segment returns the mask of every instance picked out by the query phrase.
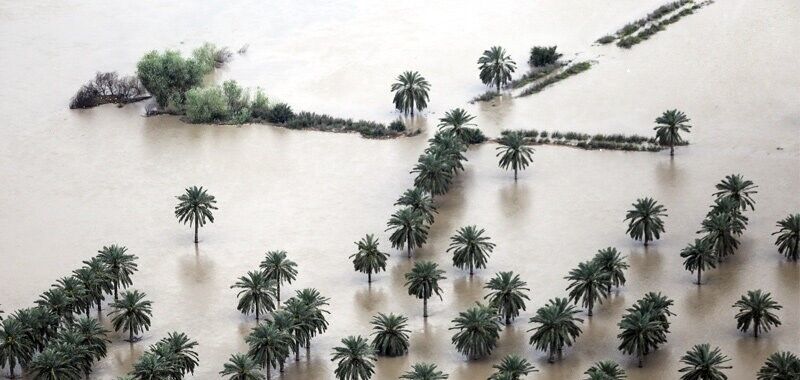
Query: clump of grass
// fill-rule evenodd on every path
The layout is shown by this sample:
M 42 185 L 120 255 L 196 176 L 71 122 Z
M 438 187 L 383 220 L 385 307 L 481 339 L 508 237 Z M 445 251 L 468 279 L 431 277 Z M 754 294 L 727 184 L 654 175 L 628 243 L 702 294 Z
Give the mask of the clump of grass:
M 596 42 L 600 44 L 605 45 L 611 43 L 616 40 L 616 36 L 612 35 L 605 35 L 597 40 Z
M 670 24 L 675 22 L 687 14 L 691 14 L 693 9 L 696 9 L 710 2 L 710 0 L 681 10 L 676 14 L 666 19 L 662 20 L 665 16 L 684 7 L 688 4 L 694 4 L 694 0 L 678 0 L 660 6 L 649 13 L 644 17 L 627 24 L 615 32 L 614 35 L 609 35 L 599 38 L 597 42 L 603 44 L 608 44 L 618 39 L 617 46 L 624 48 L 629 48 L 647 39 L 654 34 L 662 30 L 664 25 Z
M 566 66 L 569 63 L 561 62 L 556 62 L 556 63 L 539 68 L 533 69 L 524 74 L 519 78 L 514 80 L 510 83 L 509 88 L 516 89 L 541 79 Z
M 484 93 L 474 98 L 469 102 L 471 103 L 480 102 L 493 100 L 495 97 L 500 96 L 498 92 L 493 90 L 489 90 Z
M 545 88 L 551 85 L 567 78 L 585 71 L 591 68 L 592 63 L 588 61 L 584 61 L 582 62 L 576 63 L 569 66 L 563 71 L 553 76 L 545 78 L 541 81 L 527 88 L 519 95 L 520 97 L 527 96 L 540 92 Z

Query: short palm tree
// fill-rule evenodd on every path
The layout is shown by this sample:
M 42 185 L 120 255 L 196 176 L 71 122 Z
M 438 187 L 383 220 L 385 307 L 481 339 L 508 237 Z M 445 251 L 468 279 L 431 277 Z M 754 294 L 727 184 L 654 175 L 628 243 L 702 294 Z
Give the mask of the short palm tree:
M 126 290 L 121 295 L 119 300 L 112 302 L 111 306 L 113 309 L 109 314 L 112 318 L 112 326 L 117 331 L 127 330 L 129 333 L 129 342 L 135 342 L 134 335 L 149 330 L 151 322 L 152 310 L 152 302 L 145 299 L 146 294 L 137 290 Z
M 80 311 L 84 311 L 88 314 L 93 299 L 89 294 L 82 281 L 74 276 L 60 278 L 53 286 L 63 291 L 66 297 L 72 301 L 72 309 L 75 313 L 79 313 Z
M 444 380 L 449 378 L 449 375 L 441 371 L 439 371 L 436 364 L 428 363 L 416 363 L 412 365 L 411 369 L 399 377 L 399 379 L 408 380 Z
M 717 192 L 713 194 L 719 198 L 728 198 L 736 202 L 743 211 L 750 207 L 751 210 L 754 210 L 755 201 L 752 199 L 752 195 L 757 193 L 756 188 L 758 187 L 752 181 L 744 179 L 740 174 L 733 174 L 725 177 L 720 183 L 716 185 Z
M 425 190 L 433 196 L 445 194 L 449 189 L 452 179 L 454 168 L 458 166 L 455 161 L 451 162 L 450 157 L 429 153 L 421 156 L 411 172 L 416 174 L 414 181 L 414 185 Z
M 118 301 L 118 290 L 120 287 L 125 288 L 133 284 L 131 275 L 138 270 L 138 266 L 136 262 L 137 256 L 126 253 L 128 248 L 113 244 L 112 245 L 103 247 L 99 252 L 98 256 L 103 263 L 107 266 L 114 286 L 114 299 Z
M 464 128 L 468 126 L 474 126 L 475 124 L 470 122 L 476 118 L 461 108 L 455 108 L 445 113 L 444 117 L 439 119 L 440 122 L 439 127 L 442 131 L 455 135 L 463 140 Z
M 617 336 L 620 341 L 619 350 L 626 354 L 632 355 L 636 355 L 639 367 L 643 367 L 643 357 L 651 351 L 656 349 L 659 344 L 666 341 L 666 332 L 663 324 L 653 312 L 640 310 L 630 310 L 621 320 L 618 325 L 621 331 Z
M 508 354 L 497 364 L 493 365 L 493 368 L 497 370 L 488 380 L 495 380 L 502 376 L 504 376 L 510 380 L 518 380 L 522 377 L 534 372 L 539 372 L 535 368 L 528 360 L 521 356 L 516 354 Z
M 373 327 L 373 334 L 372 346 L 378 355 L 390 356 L 390 357 L 403 355 L 408 351 L 409 345 L 409 331 L 407 325 L 407 317 L 400 315 L 380 313 L 373 317 L 370 323 Z
M 263 380 L 267 378 L 260 372 L 260 367 L 253 358 L 245 354 L 239 353 L 232 354 L 227 363 L 223 364 L 223 370 L 218 373 L 224 377 L 228 380 Z
M 704 219 L 701 225 L 701 230 L 697 233 L 705 233 L 704 240 L 708 240 L 712 245 L 715 253 L 719 261 L 728 256 L 733 255 L 738 247 L 739 242 L 736 238 L 737 228 L 733 219 L 726 213 L 719 213 Z
M 113 293 L 114 281 L 114 276 L 110 269 L 102 259 L 97 256 L 83 262 L 84 266 L 74 271 L 74 275 L 82 282 L 88 293 L 89 305 L 93 302 L 97 304 L 98 313 L 102 312 L 102 303 L 105 299 L 105 295 Z
M 781 352 L 776 352 L 769 356 L 764 364 L 757 373 L 757 380 L 790 380 L 800 378 L 800 359 L 794 354 L 788 351 Z
M 299 361 L 299 350 L 301 346 L 306 346 L 315 332 L 316 318 L 316 310 L 305 303 L 294 297 L 286 301 L 284 307 L 279 311 L 273 313 L 273 322 L 280 325 L 278 326 L 289 332 L 293 339 L 293 349 L 295 356 L 295 361 Z
M 451 242 L 446 252 L 453 252 L 453 265 L 461 269 L 469 268 L 470 276 L 472 276 L 475 268 L 486 268 L 486 264 L 488 260 L 489 254 L 493 251 L 495 244 L 490 242 L 489 236 L 483 236 L 485 231 L 473 225 L 462 227 L 458 230 L 455 235 L 450 238 Z
M 284 308 L 271 313 L 272 320 L 264 322 L 272 325 L 289 336 L 290 340 L 289 342 L 290 354 L 279 360 L 279 368 L 281 373 L 284 373 L 286 359 L 291 355 L 291 352 L 299 353 L 298 341 L 294 337 L 303 335 L 305 326 L 302 326 L 292 313 L 288 312 Z
M 536 323 L 539 325 L 528 331 L 534 331 L 529 343 L 537 349 L 548 353 L 548 362 L 554 362 L 557 353 L 559 358 L 562 356 L 562 351 L 565 346 L 571 346 L 582 331 L 578 324 L 583 322 L 583 320 L 574 316 L 579 312 L 573 305 L 569 305 L 568 299 L 564 298 L 557 298 L 548 300 L 548 304 L 538 309 L 535 315 L 529 319 L 531 323 Z
M 506 84 L 511 81 L 511 75 L 516 69 L 516 64 L 505 51 L 505 49 L 499 46 L 494 46 L 489 49 L 484 51 L 482 56 L 478 60 L 480 72 L 479 76 L 482 82 L 487 85 L 496 87 L 497 92 L 500 92 L 501 86 Z
M 366 339 L 360 336 L 349 336 L 341 341 L 342 346 L 334 347 L 331 361 L 337 362 L 337 367 L 334 372 L 335 376 L 338 380 L 367 380 L 371 378 L 374 372 L 375 351 L 369 344 Z
M 752 324 L 754 332 L 754 337 L 758 337 L 759 331 L 769 331 L 772 327 L 781 325 L 780 319 L 773 312 L 773 310 L 779 310 L 783 307 L 771 298 L 771 294 L 758 289 L 749 291 L 744 295 L 732 307 L 740 309 L 735 317 L 737 321 L 737 328 L 746 333 Z
M 797 261 L 800 257 L 800 214 L 794 214 L 788 216 L 784 219 L 777 222 L 778 231 L 775 232 L 771 235 L 778 235 L 775 244 L 778 248 L 779 253 L 783 254 L 789 260 Z
M 268 279 L 274 281 L 276 284 L 276 292 L 275 292 L 278 304 L 280 304 L 281 284 L 285 282 L 290 284 L 296 279 L 297 273 L 297 264 L 293 261 L 287 258 L 287 251 L 278 250 L 278 251 L 268 251 L 264 260 L 260 263 L 260 267 L 264 272 Z
M 423 215 L 426 223 L 430 225 L 434 222 L 434 213 L 438 213 L 431 197 L 425 190 L 418 187 L 414 187 L 414 188 L 406 190 L 394 205 L 397 206 L 404 206 L 409 207 Z
M 576 304 L 580 301 L 583 307 L 587 308 L 589 317 L 593 315 L 593 306 L 597 303 L 602 303 L 603 299 L 608 297 L 608 289 L 610 282 L 610 275 L 597 261 L 587 261 L 578 264 L 577 268 L 571 270 L 565 279 L 571 281 L 567 288 L 569 292 L 569 300 Z
M 521 132 L 515 131 L 511 131 L 502 135 L 498 142 L 501 145 L 495 149 L 499 151 L 496 156 L 500 157 L 499 166 L 507 171 L 510 167 L 514 172 L 514 179 L 517 180 L 518 174 L 518 170 L 524 170 L 532 161 L 533 149 L 525 144 L 525 137 Z
M 72 361 L 72 352 L 68 352 L 55 347 L 48 347 L 33 359 L 28 366 L 34 379 L 41 380 L 80 380 L 83 376 L 81 369 Z
M 397 77 L 396 82 L 392 84 L 391 91 L 395 93 L 393 102 L 394 102 L 396 109 L 406 114 L 410 113 L 413 117 L 415 109 L 421 111 L 427 107 L 427 103 L 429 99 L 429 95 L 430 85 L 428 81 L 416 71 L 405 71 Z
M 399 210 L 392 215 L 387 224 L 387 230 L 392 232 L 389 239 L 393 248 L 401 249 L 406 246 L 409 259 L 411 256 L 411 251 L 413 248 L 420 247 L 426 242 L 428 233 L 428 226 L 426 226 L 422 215 L 409 206 Z
M 385 271 L 387 259 L 389 255 L 379 250 L 379 242 L 372 234 L 368 234 L 359 241 L 355 243 L 357 247 L 357 252 L 349 257 L 353 260 L 354 269 L 359 272 L 366 273 L 368 276 L 368 283 L 371 283 L 371 277 L 373 273 L 377 273 L 381 271 Z
M 660 233 L 665 231 L 662 217 L 666 217 L 666 209 L 652 198 L 647 197 L 642 199 L 637 199 L 636 203 L 632 204 L 634 208 L 628 211 L 624 220 L 629 222 L 627 232 L 634 240 L 644 240 L 644 245 L 647 246 L 649 242 L 660 238 Z
M 596 262 L 602 269 L 604 271 L 609 274 L 609 278 L 607 290 L 611 292 L 611 286 L 619 287 L 625 284 L 626 280 L 624 272 L 629 268 L 629 264 L 625 261 L 625 257 L 620 254 L 616 248 L 608 247 L 597 251 L 599 252 L 591 259 Z
M 202 187 L 193 186 L 185 189 L 185 193 L 176 197 L 179 201 L 174 210 L 176 217 L 180 223 L 187 224 L 194 227 L 194 242 L 198 244 L 198 228 L 205 225 L 207 221 L 213 223 L 214 219 L 212 211 L 218 209 L 215 205 L 216 201 L 214 196 L 207 193 L 207 190 Z
M 497 312 L 494 308 L 477 303 L 476 306 L 472 307 L 461 313 L 451 322 L 455 325 L 449 329 L 457 331 L 452 338 L 452 342 L 458 351 L 471 359 L 481 358 L 490 355 L 492 351 L 497 345 L 497 340 L 499 339 L 500 325 L 497 320 Z
M 12 379 L 14 377 L 17 364 L 23 365 L 29 362 L 34 352 L 35 346 L 28 336 L 29 331 L 24 324 L 20 322 L 17 318 L 11 317 L 0 322 L 0 368 L 9 368 Z
M 669 332 L 669 317 L 676 315 L 669 310 L 669 308 L 674 305 L 674 301 L 665 296 L 660 293 L 649 292 L 643 297 L 635 302 L 635 303 L 631 308 L 625 309 L 630 313 L 636 311 L 649 314 L 661 324 L 665 334 Z M 664 339 L 657 342 L 659 344 L 666 343 L 666 335 L 664 335 Z
M 428 140 L 429 144 L 428 148 L 424 151 L 425 155 L 421 156 L 419 161 L 422 162 L 427 156 L 431 156 L 439 161 L 451 176 L 445 180 L 442 184 L 444 191 L 446 192 L 452 178 L 457 173 L 464 170 L 463 161 L 468 161 L 464 155 L 467 149 L 467 145 L 464 140 L 455 134 L 441 131 L 435 133 L 434 137 Z M 427 171 L 431 172 L 440 169 L 435 166 Z
M 436 263 L 429 261 L 422 260 L 415 263 L 411 271 L 405 274 L 406 281 L 405 285 L 408 289 L 408 294 L 414 296 L 419 299 L 423 299 L 423 317 L 427 318 L 427 301 L 434 293 L 441 299 L 442 288 L 439 286 L 439 282 L 447 278 L 443 275 L 445 271 L 441 270 Z
M 626 373 L 622 367 L 620 367 L 618 363 L 610 360 L 605 360 L 594 363 L 584 374 L 589 377 L 584 380 L 625 380 L 627 377 Z
M 690 120 L 685 113 L 676 109 L 663 111 L 662 115 L 654 120 L 657 125 L 654 129 L 656 132 L 656 138 L 660 145 L 670 147 L 670 155 L 674 157 L 674 146 L 682 144 L 684 141 L 679 132 L 690 133 L 691 125 L 687 124 Z
M 727 356 L 723 355 L 719 347 L 715 347 L 712 351 L 708 343 L 696 345 L 680 358 L 680 362 L 687 365 L 678 371 L 682 373 L 681 380 L 727 380 L 728 377 L 721 370 L 733 368 L 729 366 L 722 365 L 730 360 Z
M 246 276 L 242 276 L 231 288 L 241 289 L 237 295 L 239 301 L 236 309 L 247 315 L 254 311 L 258 322 L 262 313 L 266 313 L 275 309 L 274 293 L 275 295 L 276 282 L 267 278 L 266 274 L 262 271 L 249 271 Z
M 270 378 L 271 368 L 276 367 L 287 358 L 290 356 L 292 344 L 292 338 L 290 334 L 280 329 L 274 323 L 262 323 L 252 329 L 249 335 L 245 338 L 245 342 L 249 345 L 248 355 L 254 359 L 261 366 L 266 369 L 267 374 L 266 378 Z
M 488 300 L 490 306 L 498 310 L 500 317 L 505 319 L 505 324 L 510 324 L 512 319 L 516 318 L 520 313 L 521 310 L 526 310 L 525 300 L 531 300 L 526 293 L 531 289 L 526 287 L 527 283 L 521 280 L 519 275 L 509 271 L 509 272 L 498 272 L 484 287 L 490 291 L 484 298 Z
M 716 268 L 717 258 L 712 240 L 708 239 L 695 239 L 694 243 L 689 245 L 681 251 L 680 256 L 685 259 L 683 264 L 685 269 L 693 273 L 697 270 L 697 284 L 701 285 L 701 272 L 710 268 Z

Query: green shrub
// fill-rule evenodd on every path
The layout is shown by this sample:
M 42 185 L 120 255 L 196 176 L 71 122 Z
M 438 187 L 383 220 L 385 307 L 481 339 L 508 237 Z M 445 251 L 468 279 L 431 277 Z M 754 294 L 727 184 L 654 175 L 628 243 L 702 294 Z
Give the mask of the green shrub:
M 253 118 L 266 119 L 270 109 L 268 97 L 266 95 L 260 88 L 255 91 L 255 95 L 251 104 L 250 105 L 250 110 Z
M 201 66 L 203 73 L 208 74 L 212 72 L 216 68 L 220 68 L 231 59 L 232 54 L 226 47 L 218 48 L 213 43 L 206 42 L 200 47 L 194 50 L 192 54 L 195 61 Z
M 222 90 L 226 98 L 231 113 L 234 114 L 240 113 L 243 109 L 249 107 L 250 101 L 249 91 L 246 90 L 239 86 L 237 82 L 233 80 L 227 80 L 222 85 Z
M 291 108 L 288 104 L 284 103 L 278 103 L 270 108 L 268 114 L 267 112 L 266 120 L 272 123 L 277 123 L 279 124 L 286 123 L 293 119 L 295 115 Z
M 222 90 L 216 86 L 203 88 L 197 87 L 190 90 L 186 93 L 185 111 L 189 120 L 194 123 L 204 123 L 218 121 L 226 121 L 230 116 L 230 112 L 227 100 Z
M 153 95 L 161 107 L 168 107 L 171 101 L 173 106 L 180 107 L 185 99 L 185 95 L 188 90 L 201 84 L 203 73 L 202 66 L 192 59 L 184 59 L 179 52 L 170 50 L 160 53 L 154 50 L 146 54 L 137 64 L 137 74 L 142 84 L 149 93 Z
M 611 35 L 606 35 L 597 40 L 597 42 L 603 45 L 609 44 L 609 43 L 613 42 L 616 38 L 615 36 Z
M 563 55 L 556 52 L 557 46 L 545 47 L 540 46 L 536 46 L 531 49 L 530 53 L 529 64 L 535 67 L 540 67 L 548 65 L 555 63 Z
M 487 141 L 487 138 L 481 130 L 477 128 L 465 127 L 463 130 L 462 138 L 466 144 L 479 144 Z
M 390 123 L 388 128 L 392 131 L 400 133 L 405 131 L 406 129 L 405 123 L 398 119 Z
M 499 95 L 499 93 L 493 90 L 489 90 L 482 94 L 474 98 L 473 98 L 472 102 L 476 102 L 477 101 L 479 102 L 484 101 L 488 101 L 493 99 Z

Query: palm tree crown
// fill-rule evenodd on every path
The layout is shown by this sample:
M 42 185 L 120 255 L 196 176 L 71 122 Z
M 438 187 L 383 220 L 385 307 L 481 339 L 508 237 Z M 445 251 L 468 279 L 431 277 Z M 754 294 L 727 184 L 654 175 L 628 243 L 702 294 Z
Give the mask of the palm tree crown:
M 380 251 L 378 247 L 379 243 L 377 239 L 372 234 L 368 234 L 359 241 L 355 243 L 357 247 L 357 253 L 350 256 L 353 260 L 354 269 L 357 271 L 368 274 L 368 282 L 371 283 L 371 277 L 372 273 L 377 273 L 385 270 L 388 257 L 388 254 Z
M 214 219 L 212 211 L 218 209 L 215 205 L 216 201 L 214 196 L 207 193 L 206 189 L 202 187 L 193 186 L 185 189 L 185 193 L 176 197 L 179 201 L 174 210 L 175 215 L 179 222 L 185 224 L 187 223 L 195 228 L 195 237 L 194 242 L 198 244 L 198 228 L 204 226 L 207 221 L 213 223 Z
M 397 77 L 396 82 L 392 84 L 391 91 L 395 93 L 393 101 L 397 110 L 413 115 L 415 110 L 421 111 L 427 107 L 427 103 L 429 99 L 429 94 L 430 86 L 429 82 L 416 71 L 405 71 Z
M 728 357 L 722 354 L 720 349 L 716 346 L 712 351 L 708 343 L 696 345 L 684 355 L 681 357 L 680 362 L 687 365 L 678 371 L 682 373 L 681 380 L 727 380 L 728 377 L 721 370 L 733 368 L 729 366 L 722 365 L 730 360 Z
M 411 250 L 416 247 L 420 247 L 427 241 L 428 228 L 424 222 L 423 216 L 417 211 L 410 207 L 406 207 L 394 213 L 389 220 L 387 224 L 388 227 L 386 231 L 393 231 L 389 238 L 393 248 L 401 249 L 405 246 L 408 252 L 408 257 L 411 257 Z
M 564 346 L 571 346 L 576 338 L 580 335 L 582 331 L 578 324 L 583 322 L 583 320 L 574 316 L 579 312 L 573 305 L 569 305 L 568 299 L 564 298 L 556 298 L 548 300 L 548 304 L 542 307 L 537 310 L 535 316 L 530 318 L 530 323 L 536 323 L 539 325 L 528 331 L 534 331 L 529 343 L 539 350 L 548 352 L 548 362 L 554 362 L 556 353 L 558 353 L 559 359 Z
M 787 380 L 800 378 L 800 359 L 794 354 L 787 351 L 776 352 L 769 356 L 765 363 L 760 369 L 757 375 L 757 380 Z
M 341 341 L 342 346 L 334 347 L 331 361 L 338 362 L 334 374 L 338 380 L 367 380 L 371 378 L 374 372 L 375 353 L 373 348 L 369 345 L 366 339 L 360 336 L 349 336 Z
M 499 336 L 500 326 L 497 320 L 497 313 L 494 308 L 477 303 L 476 306 L 472 307 L 461 313 L 452 321 L 454 325 L 450 330 L 458 330 L 452 338 L 452 342 L 456 347 L 457 350 L 471 359 L 479 358 L 490 355 L 493 349 L 496 347 Z
M 639 367 L 643 366 L 643 356 L 654 350 L 661 344 L 666 343 L 666 335 L 669 331 L 669 325 L 668 317 L 674 315 L 669 309 L 675 302 L 659 293 L 650 292 L 640 299 L 630 308 L 626 309 L 626 313 L 618 325 L 622 331 L 617 336 L 621 342 L 618 349 L 627 354 L 632 354 L 637 356 Z
M 654 129 L 656 132 L 656 137 L 660 145 L 670 147 L 670 155 L 674 157 L 674 146 L 682 144 L 684 141 L 681 136 L 680 132 L 690 133 L 691 126 L 687 124 L 690 120 L 685 113 L 676 109 L 664 111 L 662 115 L 654 120 L 657 125 Z
M 694 243 L 689 245 L 681 251 L 680 256 L 685 259 L 683 264 L 684 264 L 685 269 L 691 272 L 697 271 L 697 284 L 701 285 L 701 272 L 710 268 L 715 268 L 717 260 L 716 253 L 712 240 L 703 238 L 705 239 L 695 239 Z
M 625 380 L 627 377 L 626 373 L 623 368 L 620 367 L 618 363 L 610 360 L 605 360 L 594 363 L 584 374 L 590 376 L 584 380 Z
M 441 299 L 442 288 L 439 285 L 439 281 L 445 280 L 444 271 L 438 268 L 438 264 L 430 261 L 421 260 L 414 263 L 411 271 L 405 274 L 406 281 L 405 285 L 408 289 L 408 294 L 423 300 L 423 316 L 427 317 L 427 301 L 434 293 Z
M 406 190 L 394 205 L 397 206 L 405 206 L 411 208 L 424 216 L 424 221 L 429 225 L 434 222 L 434 213 L 437 213 L 436 207 L 434 206 L 432 198 L 426 191 L 419 187 L 414 187 L 414 188 Z
M 728 198 L 736 202 L 743 211 L 750 207 L 751 210 L 754 210 L 755 201 L 752 199 L 752 195 L 757 193 L 756 188 L 758 187 L 752 181 L 744 179 L 739 173 L 726 176 L 716 187 L 717 191 L 714 195 L 719 198 Z
M 781 325 L 779 318 L 771 311 L 782 309 L 782 306 L 773 300 L 770 293 L 759 289 L 749 291 L 744 295 L 732 307 L 740 309 L 735 317 L 737 321 L 737 328 L 746 333 L 752 324 L 754 332 L 754 337 L 758 337 L 759 331 L 769 331 L 771 327 Z
M 259 372 L 260 367 L 253 358 L 248 355 L 240 353 L 235 353 L 229 358 L 228 362 L 223 365 L 223 370 L 218 373 L 222 376 L 226 376 L 227 380 L 263 380 L 267 378 Z
M 794 214 L 788 216 L 784 219 L 777 222 L 778 231 L 774 232 L 773 235 L 778 235 L 775 244 L 778 248 L 779 253 L 783 254 L 788 259 L 796 261 L 800 258 L 800 214 Z
M 239 299 L 237 309 L 246 315 L 252 312 L 255 313 L 257 322 L 260 318 L 260 314 L 275 310 L 275 304 L 273 299 L 276 286 L 276 282 L 267 278 L 266 274 L 262 271 L 249 271 L 246 276 L 242 276 L 231 288 L 241 289 L 237 295 Z
M 73 361 L 72 352 L 56 347 L 48 347 L 34 358 L 30 363 L 29 368 L 32 373 L 33 378 L 43 380 L 78 380 L 82 378 L 81 369 Z
M 493 251 L 495 244 L 490 242 L 489 236 L 483 236 L 484 230 L 473 225 L 460 228 L 455 235 L 450 238 L 451 242 L 447 252 L 453 252 L 453 265 L 461 269 L 469 268 L 470 276 L 472 276 L 475 268 L 485 268 L 489 255 Z
M 463 140 L 464 127 L 469 126 L 474 126 L 475 124 L 470 122 L 476 118 L 461 108 L 455 108 L 445 113 L 444 117 L 439 119 L 440 123 L 438 126 L 443 131 L 455 135 Z
M 17 364 L 25 364 L 32 358 L 35 347 L 33 343 L 28 337 L 28 330 L 25 325 L 16 318 L 11 317 L 0 322 L 0 368 L 8 367 L 10 371 L 11 377 L 14 378 L 14 371 Z
M 115 300 L 118 299 L 118 290 L 120 287 L 125 288 L 133 284 L 131 275 L 139 269 L 136 261 L 138 257 L 131 254 L 127 254 L 127 247 L 112 244 L 111 246 L 104 246 L 99 252 L 98 256 L 103 263 L 107 266 L 111 275 L 114 286 L 114 294 Z
M 505 49 L 499 46 L 494 46 L 489 49 L 484 51 L 482 56 L 478 60 L 480 72 L 479 76 L 482 82 L 487 85 L 496 87 L 498 93 L 502 86 L 511 81 L 511 75 L 516 69 L 516 64 L 505 51 Z
M 459 161 L 452 161 L 447 157 L 435 154 L 428 153 L 421 155 L 417 163 L 411 172 L 417 174 L 414 181 L 414 185 L 423 189 L 435 196 L 445 194 L 449 189 L 453 174 L 453 169 L 456 168 Z
M 373 317 L 370 323 L 373 327 L 373 337 L 372 346 L 379 355 L 392 356 L 399 356 L 404 354 L 408 351 L 409 343 L 409 335 L 410 331 L 407 327 L 407 317 L 400 315 L 380 313 Z
M 522 376 L 526 376 L 530 373 L 539 371 L 525 358 L 516 354 L 508 354 L 497 364 L 493 365 L 493 367 L 496 371 L 488 380 L 496 380 L 504 377 L 510 380 L 519 380 Z
M 118 331 L 125 330 L 129 331 L 129 341 L 133 343 L 135 335 L 148 330 L 151 324 L 152 308 L 152 302 L 145 299 L 146 294 L 137 290 L 123 292 L 119 301 L 114 301 L 111 305 L 114 309 L 109 314 L 112 318 L 112 325 L 114 329 Z
M 520 132 L 516 131 L 512 131 L 502 135 L 498 142 L 501 145 L 495 149 L 499 151 L 496 156 L 500 157 L 499 166 L 507 171 L 509 167 L 514 171 L 514 178 L 517 179 L 518 170 L 524 170 L 532 161 L 533 149 L 525 144 L 525 136 Z
M 266 369 L 268 379 L 270 376 L 271 368 L 275 367 L 286 360 L 290 355 L 293 339 L 289 333 L 281 329 L 273 323 L 261 323 L 255 327 L 245 339 L 249 347 L 248 355 L 252 357 L 257 363 Z
M 587 308 L 589 317 L 593 315 L 593 307 L 595 303 L 601 303 L 604 298 L 608 297 L 608 289 L 610 282 L 610 275 L 597 261 L 580 262 L 577 268 L 571 270 L 566 278 L 570 283 L 567 288 L 569 292 L 569 300 L 576 304 L 580 301 L 583 307 Z
M 282 283 L 285 282 L 290 283 L 296 279 L 297 273 L 297 264 L 293 261 L 287 258 L 287 251 L 277 250 L 279 251 L 270 251 L 266 253 L 265 259 L 261 262 L 260 267 L 264 272 L 268 279 L 276 282 L 276 295 L 277 301 L 280 305 L 280 288 Z
M 632 204 L 634 208 L 628 211 L 624 220 L 629 221 L 627 232 L 633 239 L 640 240 L 644 239 L 644 245 L 647 246 L 649 242 L 660 238 L 660 233 L 665 231 L 662 217 L 666 217 L 666 209 L 651 198 L 647 197 L 642 199 L 637 199 L 636 203 Z
M 521 310 L 526 310 L 525 300 L 531 300 L 526 293 L 531 289 L 526 287 L 527 283 L 521 280 L 519 275 L 509 271 L 498 273 L 483 287 L 491 291 L 484 298 L 489 300 L 489 305 L 497 310 L 501 317 L 505 319 L 505 324 L 510 324 L 512 319 L 519 315 Z
M 591 259 L 596 262 L 603 270 L 609 274 L 608 288 L 607 289 L 609 293 L 612 285 L 618 287 L 625 284 L 626 280 L 624 273 L 629 267 L 629 264 L 625 261 L 625 257 L 618 252 L 616 248 L 608 247 L 597 251 L 599 252 Z
M 412 365 L 411 370 L 406 372 L 400 376 L 400 379 L 407 380 L 444 380 L 449 378 L 449 375 L 439 371 L 436 364 L 428 363 L 416 363 Z
M 720 260 L 726 257 L 734 254 L 739 242 L 735 236 L 742 227 L 727 213 L 720 213 L 711 216 L 703 220 L 701 224 L 701 230 L 697 233 L 705 233 L 704 239 L 710 241 L 713 246 L 718 259 Z

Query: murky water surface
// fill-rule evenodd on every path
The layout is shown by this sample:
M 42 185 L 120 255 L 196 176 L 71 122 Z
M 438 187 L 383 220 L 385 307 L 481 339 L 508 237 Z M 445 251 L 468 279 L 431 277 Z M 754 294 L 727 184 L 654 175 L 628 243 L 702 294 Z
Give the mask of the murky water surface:
M 286 291 L 315 286 L 332 299 L 331 330 L 316 340 L 310 357 L 287 366 L 285 379 L 332 379 L 331 349 L 344 335 L 369 333 L 368 319 L 377 312 L 400 312 L 410 316 L 411 352 L 405 357 L 378 360 L 376 379 L 394 379 L 415 361 L 434 361 L 455 379 L 484 379 L 504 353 L 521 352 L 540 369 L 535 379 L 575 379 L 597 359 L 620 361 L 633 379 L 676 378 L 680 356 L 695 343 L 710 342 L 732 358 L 731 379 L 751 379 L 768 354 L 778 350 L 800 350 L 800 265 L 785 262 L 773 246 L 774 221 L 800 210 L 800 73 L 796 65 L 800 53 L 800 2 L 789 0 L 763 2 L 720 0 L 628 52 L 612 47 L 589 47 L 592 41 L 661 4 L 652 0 L 597 1 L 548 0 L 532 2 L 464 2 L 253 1 L 232 6 L 224 2 L 2 2 L 0 6 L 0 153 L 3 188 L 0 194 L 0 302 L 6 311 L 28 306 L 50 284 L 110 242 L 124 244 L 141 259 L 134 283 L 155 302 L 153 328 L 133 347 L 114 334 L 113 348 L 91 378 L 109 379 L 128 370 L 144 349 L 172 330 L 184 331 L 198 340 L 201 365 L 193 378 L 214 379 L 230 353 L 246 350 L 243 338 L 255 323 L 236 312 L 235 291 L 228 288 L 241 273 L 256 268 L 266 250 L 285 249 L 300 266 L 300 278 Z M 97 70 L 134 71 L 137 59 L 149 49 L 178 48 L 186 51 L 206 40 L 237 48 L 246 42 L 251 48 L 215 76 L 217 80 L 233 78 L 302 109 L 386 121 L 394 119 L 388 85 L 402 69 L 419 69 L 433 85 L 430 108 L 416 124 L 427 130 L 421 136 L 390 141 L 366 140 L 353 135 L 292 131 L 264 126 L 229 127 L 185 125 L 170 117 L 143 118 L 139 105 L 69 112 L 66 100 Z M 558 147 L 537 147 L 534 164 L 515 184 L 510 174 L 497 169 L 493 144 L 471 149 L 466 172 L 448 195 L 437 200 L 440 210 L 429 243 L 415 255 L 447 267 L 444 301 L 431 301 L 431 318 L 421 319 L 421 303 L 406 294 L 402 277 L 412 263 L 393 249 L 389 268 L 369 287 L 347 260 L 358 238 L 376 232 L 388 251 L 384 226 L 397 196 L 413 182 L 409 171 L 443 111 L 455 106 L 466 106 L 489 136 L 513 128 L 650 134 L 654 117 L 668 107 L 679 107 L 692 117 L 691 146 L 679 149 L 673 161 L 666 153 L 590 152 Z M 528 345 L 527 318 L 550 298 L 564 295 L 568 270 L 606 245 L 622 249 L 631 264 L 629 283 L 587 318 L 582 335 L 560 363 L 552 364 Z M 758 203 L 737 255 L 705 277 L 709 283 L 699 289 L 682 266 L 678 251 L 694 238 L 718 179 L 737 171 L 759 184 Z M 531 45 L 553 43 L 570 56 L 599 60 L 595 68 L 532 97 L 472 105 L 464 103 L 486 89 L 478 81 L 475 59 L 488 46 L 501 43 L 522 64 Z M 499 349 L 488 359 L 468 362 L 450 345 L 450 319 L 484 296 L 483 282 L 498 270 L 516 270 L 530 284 L 532 301 L 523 316 L 502 332 Z M 663 292 L 676 300 L 674 326 L 667 345 L 647 357 L 645 369 L 617 350 L 616 325 L 625 307 L 650 290 Z M 756 340 L 736 331 L 731 305 L 746 289 L 767 289 L 785 308 L 778 313 L 785 324 Z M 452 267 L 445 250 L 453 230 L 468 223 L 483 226 L 498 245 L 486 269 L 472 277 Z M 647 249 L 625 237 L 622 219 L 629 204 L 640 196 L 654 196 L 670 210 L 665 237 Z M 174 196 L 193 183 L 206 186 L 219 200 L 218 222 L 202 230 L 199 248 L 192 244 L 190 229 L 174 222 Z

